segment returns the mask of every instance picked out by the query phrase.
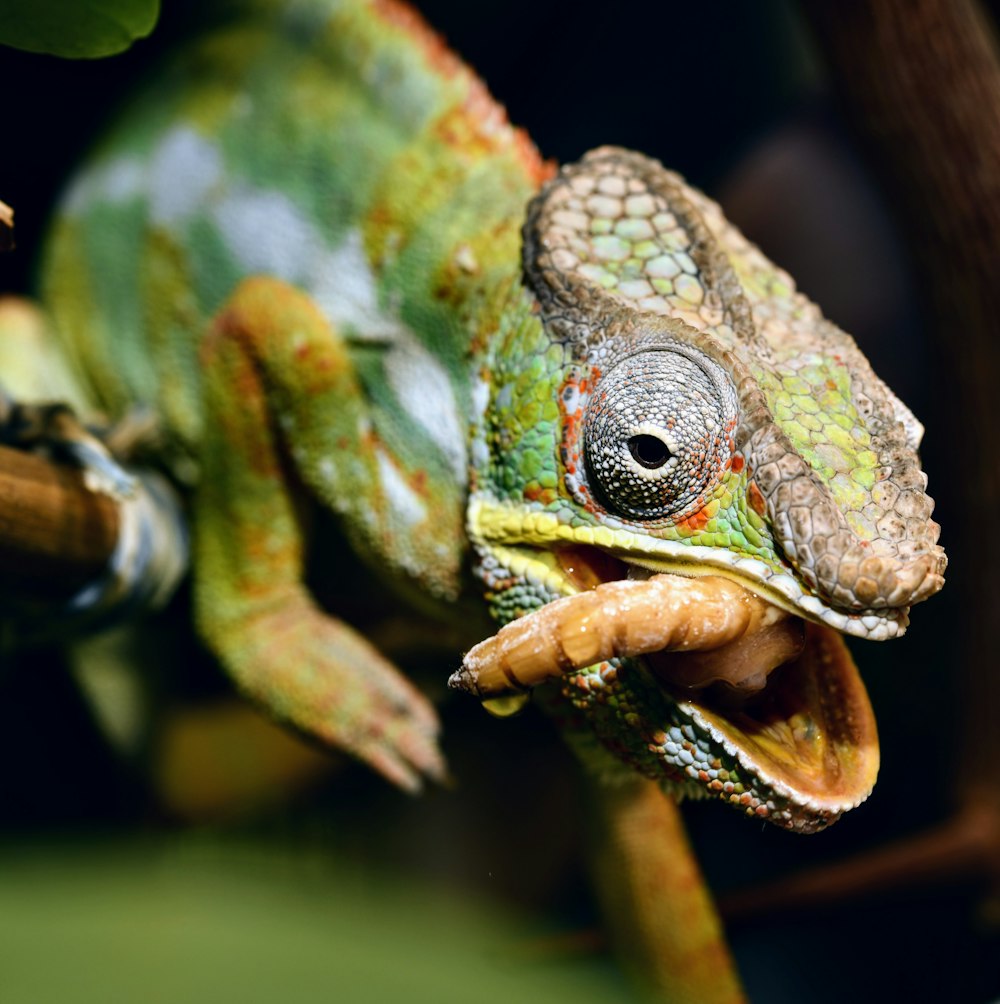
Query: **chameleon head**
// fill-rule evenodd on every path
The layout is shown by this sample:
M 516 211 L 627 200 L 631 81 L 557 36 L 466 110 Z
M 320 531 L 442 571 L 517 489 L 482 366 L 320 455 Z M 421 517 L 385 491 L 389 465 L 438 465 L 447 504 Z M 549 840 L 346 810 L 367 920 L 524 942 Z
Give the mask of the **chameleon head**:
M 945 562 L 916 450 L 923 429 L 874 372 L 851 338 L 824 319 L 792 282 L 725 220 L 717 206 L 653 160 L 622 150 L 602 147 L 561 172 L 532 202 L 524 230 L 525 306 L 501 337 L 484 375 L 483 412 L 474 443 L 475 476 L 468 520 L 495 613 L 506 622 L 552 599 L 613 579 L 659 573 L 724 576 L 796 618 L 799 646 L 732 645 L 725 656 L 758 697 L 737 707 L 700 687 L 726 672 L 710 657 L 692 674 L 676 659 L 614 660 L 562 678 L 556 703 L 584 746 L 600 744 L 643 772 L 720 797 L 796 830 L 818 829 L 867 796 L 877 768 L 877 743 L 866 697 L 839 632 L 881 641 L 905 631 L 910 606 L 940 589 Z M 774 664 L 786 666 L 763 685 Z

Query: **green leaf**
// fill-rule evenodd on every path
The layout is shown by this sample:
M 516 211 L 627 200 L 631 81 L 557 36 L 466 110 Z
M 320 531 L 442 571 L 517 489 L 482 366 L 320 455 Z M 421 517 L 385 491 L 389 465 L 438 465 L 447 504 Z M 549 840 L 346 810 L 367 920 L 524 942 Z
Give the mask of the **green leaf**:
M 44 53 L 70 58 L 95 58 L 115 54 L 125 50 L 137 39 L 147 36 L 156 24 L 159 13 L 160 0 L 0 0 L 0 44 L 39 53 Z

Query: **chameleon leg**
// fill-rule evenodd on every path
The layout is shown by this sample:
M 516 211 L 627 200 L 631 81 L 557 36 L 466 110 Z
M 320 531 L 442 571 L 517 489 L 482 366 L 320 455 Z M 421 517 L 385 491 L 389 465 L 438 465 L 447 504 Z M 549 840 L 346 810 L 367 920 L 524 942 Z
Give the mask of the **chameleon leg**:
M 437 745 L 438 721 L 431 705 L 388 660 L 354 630 L 319 609 L 303 582 L 305 541 L 302 514 L 307 490 L 341 515 L 348 533 L 364 516 L 374 519 L 381 510 L 375 456 L 369 459 L 358 440 L 367 432 L 365 402 L 342 340 L 306 295 L 274 279 L 251 279 L 240 286 L 217 317 L 203 346 L 207 424 L 201 461 L 211 476 L 201 480 L 195 499 L 195 604 L 201 632 L 241 689 L 279 719 L 310 736 L 351 753 L 406 790 L 418 790 L 423 776 L 441 779 L 446 769 Z
M 619 953 L 654 999 L 675 1004 L 730 1004 L 746 1000 L 724 939 L 721 926 L 686 837 L 677 804 L 652 781 L 638 780 L 621 785 L 595 784 L 596 820 L 591 859 L 596 885 Z

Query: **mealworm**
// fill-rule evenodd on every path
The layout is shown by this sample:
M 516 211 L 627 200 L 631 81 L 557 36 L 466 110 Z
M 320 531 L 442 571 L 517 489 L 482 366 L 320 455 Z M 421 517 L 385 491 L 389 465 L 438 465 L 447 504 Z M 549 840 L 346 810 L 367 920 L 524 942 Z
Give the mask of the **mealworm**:
M 482 698 L 530 688 L 548 679 L 616 657 L 627 657 L 662 651 L 699 651 L 714 649 L 755 630 L 768 619 L 771 605 L 730 580 L 713 575 L 694 579 L 661 573 L 648 578 L 615 580 L 554 601 L 504 626 L 493 636 L 474 646 L 465 656 L 462 667 L 449 679 L 449 686 Z

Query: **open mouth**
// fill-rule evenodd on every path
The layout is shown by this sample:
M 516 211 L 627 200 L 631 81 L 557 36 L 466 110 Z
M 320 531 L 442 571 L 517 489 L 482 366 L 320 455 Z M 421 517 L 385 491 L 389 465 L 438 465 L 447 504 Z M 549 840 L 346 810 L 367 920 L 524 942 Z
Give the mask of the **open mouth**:
M 717 577 L 694 578 L 646 573 L 596 548 L 573 546 L 558 552 L 559 566 L 579 592 L 514 621 L 494 637 L 503 644 L 491 647 L 478 665 L 473 658 L 455 677 L 455 685 L 473 691 L 467 666 L 490 668 L 492 693 L 507 692 L 559 677 L 563 692 L 583 714 L 604 744 L 642 773 L 697 787 L 752 814 L 804 833 L 820 829 L 865 800 L 874 785 L 879 759 L 876 725 L 864 685 L 839 632 L 780 610 L 738 584 Z M 623 725 L 620 711 L 629 708 Z
M 807 811 L 835 817 L 863 802 L 873 787 L 878 769 L 879 753 L 875 721 L 862 680 L 840 635 L 823 625 L 805 624 L 803 649 L 795 656 L 772 670 L 764 687 L 747 695 L 723 682 L 686 692 L 668 681 L 663 685 L 708 733 L 770 789 Z

